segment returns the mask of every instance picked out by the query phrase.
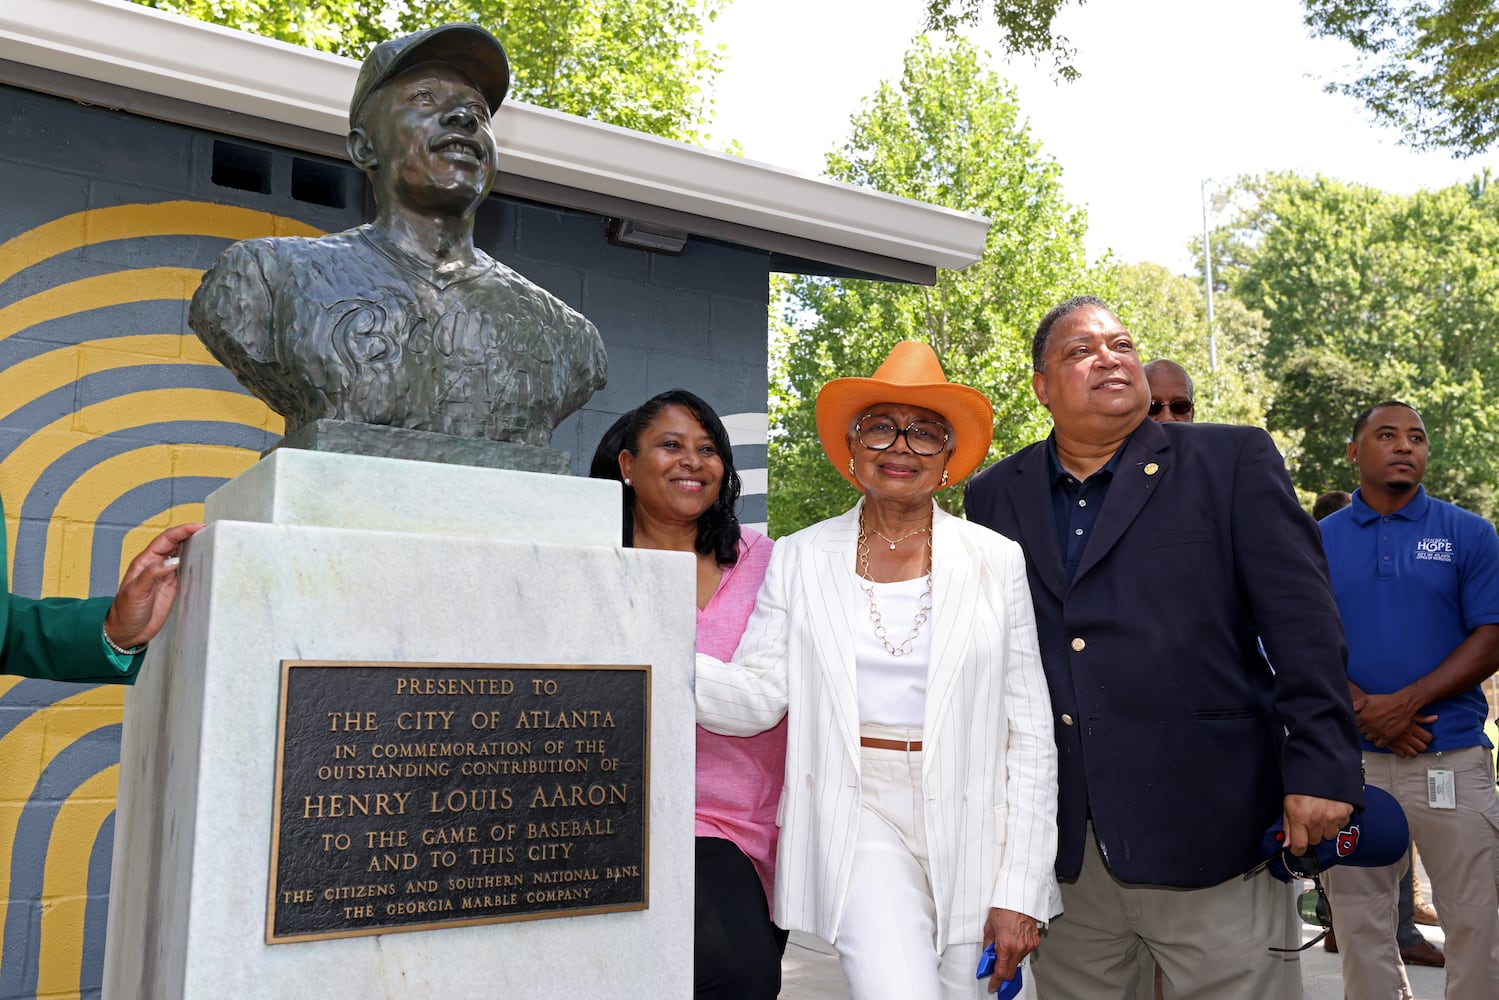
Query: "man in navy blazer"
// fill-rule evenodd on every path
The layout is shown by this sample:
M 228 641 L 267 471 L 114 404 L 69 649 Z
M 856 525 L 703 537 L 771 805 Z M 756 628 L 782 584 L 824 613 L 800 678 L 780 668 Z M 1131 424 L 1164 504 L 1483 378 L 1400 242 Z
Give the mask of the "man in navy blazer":
M 1261 837 L 1272 822 L 1283 818 L 1292 852 L 1337 835 L 1362 797 L 1357 733 L 1345 676 L 1346 646 L 1315 524 L 1300 508 L 1280 456 L 1265 431 L 1255 428 L 1149 421 L 1150 391 L 1130 333 L 1100 300 L 1088 295 L 1068 300 L 1043 318 L 1033 344 L 1033 391 L 1053 415 L 1054 434 L 991 467 L 969 483 L 967 516 L 1018 541 L 1025 549 L 1060 757 L 1059 854 L 1064 916 L 1053 922 L 1036 956 L 1035 975 L 1042 997 L 1131 997 L 1141 947 L 1152 951 L 1177 997 L 1300 997 L 1299 962 L 1270 948 L 1293 946 L 1298 936 L 1287 887 L 1259 871 Z

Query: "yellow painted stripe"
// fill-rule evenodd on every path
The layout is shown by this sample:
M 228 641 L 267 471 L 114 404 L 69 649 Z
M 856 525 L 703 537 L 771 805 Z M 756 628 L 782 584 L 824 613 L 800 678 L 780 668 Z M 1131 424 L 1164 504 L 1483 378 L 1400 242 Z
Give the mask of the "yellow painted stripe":
M 209 445 L 153 445 L 135 449 L 102 461 L 87 469 L 61 494 L 48 527 L 42 592 L 67 596 L 88 596 L 90 588 L 92 545 L 95 525 L 104 509 L 132 487 L 154 480 L 188 475 L 232 478 L 259 461 L 259 453 L 248 449 Z M 166 524 L 153 519 L 158 531 Z
M 104 822 L 115 809 L 118 792 L 119 765 L 113 764 L 86 780 L 61 804 L 48 842 L 43 885 L 37 993 L 41 995 L 56 994 L 78 996 L 83 952 L 90 854 Z
M 197 201 L 182 200 L 147 204 L 132 204 L 87 210 L 64 216 L 29 230 L 0 245 L 0 283 L 21 270 L 49 258 L 86 245 L 135 238 L 182 235 L 219 237 L 234 240 L 273 235 L 317 236 L 323 232 L 295 219 L 238 207 Z
M 119 271 L 83 278 L 51 287 L 21 299 L 0 309 L 0 340 L 37 324 L 110 306 L 158 299 L 189 300 L 200 282 L 202 272 L 196 269 L 177 267 L 158 267 Z
M 171 334 L 143 334 L 109 341 L 93 341 L 63 346 L 34 356 L 0 371 L 0 420 L 40 397 L 77 380 L 84 375 L 110 369 L 168 362 L 215 366 L 217 362 L 197 338 Z
M 122 577 L 130 562 L 166 527 L 176 524 L 199 522 L 203 518 L 204 504 L 199 502 L 174 505 L 160 515 L 128 531 L 122 541 L 119 562 Z
M 0 867 L 0 926 L 4 926 L 10 898 L 10 865 L 22 806 L 30 800 L 40 775 L 67 743 L 59 742 L 54 748 L 46 738 L 52 713 L 64 710 L 84 716 L 71 724 L 92 723 L 92 728 L 119 723 L 123 712 L 124 688 L 117 686 L 105 685 L 86 688 L 55 703 L 49 708 L 33 712 L 0 739 L 0 761 L 6 761 L 6 766 L 0 769 L 0 855 L 5 861 Z M 4 935 L 0 935 L 0 962 L 3 962 Z
M 90 435 L 99 435 L 151 422 L 183 418 L 236 423 L 280 434 L 285 423 L 258 400 L 234 391 L 179 388 L 153 390 L 109 399 L 64 416 L 35 432 L 0 461 L 0 494 L 11 499 L 5 511 L 9 555 L 13 565 L 22 499 L 46 468 L 88 438 L 76 432 L 76 424 L 82 421 Z M 186 454 L 197 450 L 200 446 L 181 446 Z M 195 474 L 193 465 L 185 464 L 185 474 Z

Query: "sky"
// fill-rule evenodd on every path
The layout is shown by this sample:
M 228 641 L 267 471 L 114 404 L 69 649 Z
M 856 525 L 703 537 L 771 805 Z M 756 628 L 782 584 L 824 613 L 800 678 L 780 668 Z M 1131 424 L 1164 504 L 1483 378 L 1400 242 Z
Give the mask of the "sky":
M 1081 8 L 1069 3 L 1058 24 L 1077 49 L 1074 63 L 1083 74 L 1077 83 L 1054 82 L 1047 66 L 1004 57 L 993 28 L 972 35 L 993 56 L 989 65 L 1017 87 L 1020 106 L 1044 152 L 1061 164 L 1065 196 L 1088 210 L 1088 252 L 1095 259 L 1110 250 L 1122 262 L 1152 261 L 1184 273 L 1194 266 L 1185 244 L 1202 231 L 1203 180 L 1227 184 L 1240 175 L 1279 169 L 1321 174 L 1401 193 L 1464 182 L 1485 166 L 1499 167 L 1499 155 L 1456 160 L 1444 152 L 1418 153 L 1398 144 L 1397 133 L 1372 125 L 1360 102 L 1323 92 L 1322 83 L 1350 64 L 1353 52 L 1341 43 L 1307 38 L 1300 0 L 1092 0 Z M 850 117 L 883 80 L 897 80 L 910 39 L 920 31 L 923 0 L 734 0 L 710 30 L 709 40 L 726 45 L 725 68 L 715 84 L 714 145 L 736 139 L 748 158 L 820 176 L 825 153 L 846 139 Z

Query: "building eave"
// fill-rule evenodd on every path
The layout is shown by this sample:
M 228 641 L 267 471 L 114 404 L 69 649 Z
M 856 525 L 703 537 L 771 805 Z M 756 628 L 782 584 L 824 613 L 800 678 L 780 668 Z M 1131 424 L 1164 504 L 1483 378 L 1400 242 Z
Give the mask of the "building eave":
M 937 268 L 958 269 L 974 262 L 982 252 L 989 222 L 982 217 L 864 189 L 514 101 L 502 106 L 494 122 L 506 174 L 546 189 L 582 192 L 599 205 L 641 206 L 663 218 L 715 220 L 736 238 L 782 256 L 857 268 L 866 255 L 920 272 Z M 359 66 L 352 60 L 173 15 L 121 0 L 13 0 L 0 6 L 0 59 L 55 74 L 292 127 L 326 139 L 326 148 L 341 147 L 347 128 L 346 111 Z

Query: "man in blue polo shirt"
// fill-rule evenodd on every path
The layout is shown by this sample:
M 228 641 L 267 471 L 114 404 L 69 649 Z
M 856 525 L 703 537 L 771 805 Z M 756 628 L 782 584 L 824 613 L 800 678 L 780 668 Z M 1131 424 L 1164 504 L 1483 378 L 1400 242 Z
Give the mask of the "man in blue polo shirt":
M 1349 646 L 1349 681 L 1363 743 L 1367 782 L 1390 791 L 1403 806 L 1429 875 L 1447 943 L 1446 1000 L 1493 1000 L 1499 979 L 1499 812 L 1488 740 L 1483 731 L 1487 708 L 1480 684 L 1499 668 L 1499 537 L 1487 520 L 1427 495 L 1421 485 L 1430 449 L 1422 418 L 1407 404 L 1386 400 L 1358 416 L 1347 452 L 1361 479 L 1350 506 L 1320 521 L 1324 547 Z M 1363 869 L 1338 866 L 1323 876 L 1338 932 L 1346 992 L 1353 998 L 1412 997 L 1394 938 L 1398 867 Z

